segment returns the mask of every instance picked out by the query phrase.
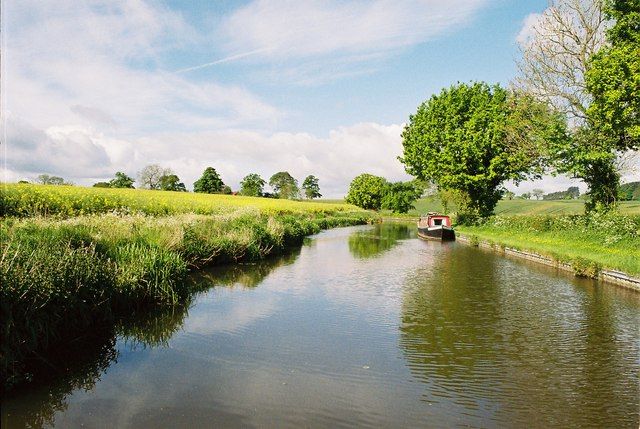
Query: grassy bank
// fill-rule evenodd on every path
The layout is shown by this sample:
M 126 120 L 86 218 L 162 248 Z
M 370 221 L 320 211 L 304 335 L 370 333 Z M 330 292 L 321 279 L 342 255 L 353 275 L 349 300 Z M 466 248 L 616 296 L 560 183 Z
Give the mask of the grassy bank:
M 516 215 L 559 215 L 584 214 L 584 201 L 580 200 L 559 200 L 553 201 L 537 200 L 500 200 L 495 210 L 495 214 L 507 216 Z M 421 198 L 415 202 L 415 209 L 408 213 L 414 217 L 431 211 L 442 212 L 443 208 L 438 199 L 428 198 Z M 631 215 L 640 215 L 640 201 L 624 201 L 619 203 L 619 209 L 621 213 Z M 449 211 L 454 212 L 456 211 L 455 205 L 449 206 Z
M 515 249 L 535 252 L 569 264 L 573 267 L 576 274 L 595 277 L 601 269 L 619 270 L 635 276 L 640 276 L 640 216 L 619 215 L 615 214 L 607 215 L 594 214 L 589 216 L 579 215 L 563 215 L 495 216 L 479 226 L 456 226 L 457 231 L 472 237 Z
M 301 244 L 304 237 L 326 228 L 366 223 L 371 220 L 371 215 L 352 206 L 296 202 L 243 197 L 130 190 L 101 190 L 81 188 L 16 185 L 6 187 L 1 197 L 4 216 L 0 228 L 0 309 L 2 317 L 2 344 L 0 348 L 0 367 L 5 389 L 29 378 L 28 360 L 40 354 L 45 355 L 48 348 L 81 335 L 90 327 L 114 320 L 121 315 L 149 304 L 174 304 L 182 301 L 190 292 L 184 280 L 187 271 L 208 265 L 261 259 Z

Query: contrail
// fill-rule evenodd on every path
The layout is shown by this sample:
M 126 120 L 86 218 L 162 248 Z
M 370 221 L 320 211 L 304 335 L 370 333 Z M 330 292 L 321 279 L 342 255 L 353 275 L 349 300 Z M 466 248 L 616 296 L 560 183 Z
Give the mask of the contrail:
M 237 54 L 233 55 L 211 62 L 199 65 L 181 69 L 175 71 L 174 73 L 182 73 L 195 70 L 204 68 L 223 63 L 229 62 L 246 57 L 267 51 L 273 48 L 262 48 L 255 50 L 251 51 Z

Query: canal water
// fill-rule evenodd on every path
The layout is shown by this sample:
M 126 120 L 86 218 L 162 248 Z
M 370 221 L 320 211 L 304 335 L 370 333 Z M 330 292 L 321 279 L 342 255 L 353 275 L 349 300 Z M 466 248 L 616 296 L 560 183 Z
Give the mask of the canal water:
M 184 306 L 131 316 L 93 343 L 71 354 L 62 374 L 48 384 L 12 392 L 2 402 L 2 427 L 186 428 L 209 427 L 416 427 L 637 428 L 639 423 L 640 294 L 559 273 L 552 269 L 511 259 L 457 243 L 424 242 L 416 238 L 413 225 L 383 224 L 330 230 L 308 239 L 302 248 L 285 257 L 260 263 L 218 268 L 199 273 L 193 280 L 201 290 Z

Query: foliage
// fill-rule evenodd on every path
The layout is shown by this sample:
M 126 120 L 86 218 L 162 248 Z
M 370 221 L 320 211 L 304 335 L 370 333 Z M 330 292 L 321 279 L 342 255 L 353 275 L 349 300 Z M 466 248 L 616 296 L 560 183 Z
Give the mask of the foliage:
M 163 168 L 157 164 L 152 164 L 143 168 L 140 172 L 138 176 L 138 183 L 140 184 L 140 188 L 144 189 L 153 190 L 160 190 L 161 186 L 162 176 L 168 176 L 174 174 L 170 169 Z
M 174 174 L 170 174 L 164 175 L 160 178 L 160 190 L 167 191 L 171 191 L 186 192 L 186 188 L 184 184 L 180 180 L 178 176 Z
M 109 182 L 111 188 L 134 188 L 133 184 L 135 180 L 122 172 L 115 172 L 115 178 Z
M 577 186 L 573 186 L 564 191 L 560 191 L 547 194 L 543 196 L 543 200 L 556 200 L 571 199 L 575 199 L 579 198 L 580 194 L 579 188 Z
M 233 194 L 233 192 L 230 186 L 226 185 L 223 185 L 223 186 L 220 193 L 222 194 L 229 195 Z
M 94 184 L 93 187 L 100 188 L 109 188 L 111 187 L 109 182 L 98 182 Z
M 62 177 L 56 176 L 51 176 L 47 174 L 42 174 L 37 177 L 36 182 L 41 184 L 50 185 L 62 185 L 69 184 L 71 183 L 66 183 L 64 179 Z
M 598 131 L 610 141 L 613 148 L 618 151 L 640 148 L 640 0 L 610 0 L 605 10 L 609 18 L 615 19 L 615 24 L 607 33 L 609 45 L 605 46 L 593 57 L 586 75 L 586 83 L 593 100 L 588 110 L 589 118 Z
M 269 185 L 273 188 L 274 192 L 278 198 L 285 199 L 297 199 L 299 196 L 299 190 L 297 180 L 291 176 L 288 172 L 279 172 L 272 175 L 269 181 Z
M 413 182 L 397 182 L 387 184 L 381 202 L 381 208 L 384 209 L 390 210 L 395 213 L 405 213 L 414 208 L 414 202 L 419 198 L 422 193 L 422 189 Z
M 302 189 L 307 199 L 311 199 L 318 198 L 322 197 L 322 194 L 318 191 L 320 190 L 318 180 L 318 178 L 312 175 L 308 175 L 304 180 L 302 185 Z
M 632 182 L 626 183 L 621 185 L 619 191 L 619 200 L 624 201 L 640 200 L 640 182 Z
M 244 177 L 240 183 L 241 188 L 240 190 L 240 194 L 246 196 L 251 196 L 258 197 L 263 195 L 263 189 L 266 181 L 259 176 L 259 175 L 255 173 L 251 173 Z
M 509 93 L 498 85 L 490 86 L 485 83 L 457 84 L 433 96 L 419 107 L 416 114 L 412 115 L 402 134 L 404 151 L 400 159 L 405 165 L 406 171 L 420 179 L 434 181 L 440 188 L 459 192 L 459 210 L 471 218 L 478 216 L 484 217 L 490 215 L 504 191 L 502 183 L 507 180 L 520 181 L 530 176 L 536 177 L 541 171 L 541 147 L 551 141 L 560 141 L 566 138 L 563 118 L 528 97 Z
M 221 193 L 223 189 L 224 184 L 217 172 L 213 167 L 207 167 L 204 171 L 202 175 L 194 184 L 194 192 L 199 193 L 206 193 L 210 194 L 215 193 Z
M 350 185 L 349 191 L 345 200 L 349 203 L 365 209 L 379 210 L 382 205 L 382 199 L 385 193 L 388 182 L 382 177 L 376 176 L 366 173 L 364 173 L 354 178 Z

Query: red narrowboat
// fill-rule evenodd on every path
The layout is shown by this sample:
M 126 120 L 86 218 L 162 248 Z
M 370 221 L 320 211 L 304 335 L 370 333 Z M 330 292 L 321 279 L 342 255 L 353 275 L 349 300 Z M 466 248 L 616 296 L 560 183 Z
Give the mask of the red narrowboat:
M 451 221 L 449 216 L 431 212 L 425 216 L 421 216 L 417 224 L 418 228 L 418 235 L 420 238 L 433 240 L 448 241 L 455 240 L 455 233 L 451 225 Z

